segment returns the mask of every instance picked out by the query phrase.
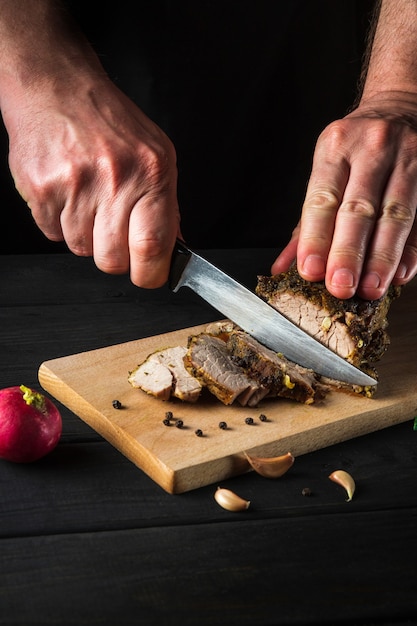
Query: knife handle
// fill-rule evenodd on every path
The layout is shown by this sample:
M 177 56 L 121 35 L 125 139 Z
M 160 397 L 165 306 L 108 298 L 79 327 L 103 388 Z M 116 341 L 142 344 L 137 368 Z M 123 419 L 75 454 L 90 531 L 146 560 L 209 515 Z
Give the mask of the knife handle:
M 187 265 L 192 253 L 191 252 L 184 243 L 177 239 L 173 250 L 168 281 L 169 288 L 174 292 L 178 290 L 181 285 L 178 285 L 184 270 Z

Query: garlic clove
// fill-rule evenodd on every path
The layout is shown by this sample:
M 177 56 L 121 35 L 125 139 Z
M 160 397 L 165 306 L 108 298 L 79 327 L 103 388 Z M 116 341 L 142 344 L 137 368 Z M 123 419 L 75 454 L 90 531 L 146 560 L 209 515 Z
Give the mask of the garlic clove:
M 336 470 L 329 475 L 330 480 L 342 486 L 345 490 L 348 496 L 346 501 L 349 502 L 352 500 L 356 487 L 355 482 L 353 478 L 349 473 L 344 470 Z
M 253 469 L 259 474 L 268 478 L 276 478 L 281 476 L 287 472 L 293 464 L 295 460 L 294 456 L 289 452 L 283 455 L 275 457 L 257 457 L 249 455 L 247 452 L 244 452 L 246 458 Z
M 215 492 L 214 497 L 217 503 L 223 508 L 230 511 L 241 511 L 245 510 L 249 508 L 250 502 L 242 498 L 229 489 L 218 487 Z

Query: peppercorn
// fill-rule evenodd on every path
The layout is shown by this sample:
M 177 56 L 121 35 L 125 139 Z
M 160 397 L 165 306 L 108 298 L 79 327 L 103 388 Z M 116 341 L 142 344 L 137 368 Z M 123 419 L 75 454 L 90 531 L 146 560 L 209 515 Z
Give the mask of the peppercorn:
M 119 400 L 113 400 L 112 402 L 112 406 L 116 409 L 120 409 L 122 408 L 122 404 L 121 403 Z
M 259 415 L 259 419 L 261 422 L 265 422 L 269 420 L 268 419 L 266 415 L 262 414 Z
M 227 429 L 227 423 L 225 421 L 221 421 L 219 424 L 219 428 L 223 430 Z
M 252 417 L 249 417 L 245 418 L 245 423 L 249 425 L 253 425 L 254 423 L 254 421 Z
M 196 429 L 195 431 L 195 435 L 198 437 L 202 437 L 203 435 L 203 431 L 200 429 Z
M 311 489 L 308 487 L 304 487 L 306 488 L 303 488 L 301 493 L 302 493 L 303 496 L 311 496 L 312 494 Z
M 165 414 L 165 418 L 168 420 L 172 420 L 173 419 L 173 415 L 172 411 L 167 411 Z
M 183 426 L 184 425 L 183 420 L 179 419 L 177 419 L 175 423 L 175 425 L 176 427 L 181 429 Z
M 163 423 L 165 426 L 169 426 L 171 425 L 171 421 L 169 419 L 165 418 L 163 421 Z

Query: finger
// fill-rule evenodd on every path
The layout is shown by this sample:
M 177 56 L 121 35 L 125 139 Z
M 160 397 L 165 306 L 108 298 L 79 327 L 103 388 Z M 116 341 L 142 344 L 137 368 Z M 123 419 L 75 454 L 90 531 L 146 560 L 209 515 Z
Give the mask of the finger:
M 326 270 L 326 262 L 331 245 L 336 217 L 349 176 L 350 169 L 347 160 L 338 152 L 337 137 L 331 140 L 329 146 L 324 139 L 318 141 L 313 162 L 313 166 L 303 206 L 297 251 L 297 264 L 299 273 L 307 280 L 315 281 L 324 279 Z
M 383 295 L 399 270 L 398 277 L 402 276 L 407 282 L 407 276 L 414 271 L 415 258 L 413 260 L 413 236 L 410 237 L 415 219 L 417 200 L 417 186 L 415 182 L 417 175 L 417 167 L 412 159 L 410 162 L 400 161 L 391 176 L 386 188 L 377 222 L 370 242 L 358 291 L 365 299 L 377 299 Z M 402 261 L 402 268 L 398 267 Z
M 96 211 L 95 206 L 91 204 L 92 200 L 90 198 L 85 200 L 80 199 L 77 204 L 67 203 L 61 214 L 61 225 L 64 238 L 69 249 L 75 254 L 79 256 L 93 256 L 93 228 Z
M 368 250 L 368 256 L 358 288 L 359 295 L 366 299 L 373 300 L 382 297 L 388 288 L 396 272 L 404 250 L 412 221 L 412 209 L 397 201 L 391 201 L 382 207 L 381 214 L 377 222 L 371 243 Z
M 295 259 L 297 254 L 297 249 L 299 236 L 300 224 L 298 224 L 294 230 L 291 239 L 281 252 L 272 265 L 271 270 L 272 275 L 287 271 Z
M 417 225 L 415 221 L 414 226 L 408 238 L 402 254 L 401 259 L 394 276 L 393 283 L 397 285 L 403 285 L 410 281 L 417 273 Z
M 122 274 L 128 272 L 129 268 L 129 257 L 128 238 L 130 203 L 126 199 L 118 198 L 109 203 L 106 202 L 98 206 L 95 214 L 94 223 L 92 229 L 92 243 L 94 261 L 98 268 L 104 272 L 111 274 Z
M 50 202 L 38 202 L 34 200 L 27 203 L 36 224 L 46 237 L 52 241 L 62 241 L 64 236 L 60 221 L 60 218 L 62 210 L 59 206 L 58 201 L 52 203 Z
M 164 285 L 168 278 L 172 253 L 176 237 L 180 235 L 179 221 L 180 222 L 178 206 L 175 196 L 148 197 L 142 199 L 135 207 L 130 216 L 129 229 L 130 276 L 133 283 L 138 286 L 145 288 L 155 288 Z
M 332 243 L 328 255 L 325 280 L 327 289 L 335 296 L 342 299 L 352 297 L 358 288 L 369 245 L 378 217 L 380 204 L 382 199 L 388 175 L 387 171 L 390 160 L 388 152 L 376 152 L 376 145 L 361 153 L 360 157 L 352 162 L 349 179 L 344 192 L 343 200 L 339 208 L 335 223 Z

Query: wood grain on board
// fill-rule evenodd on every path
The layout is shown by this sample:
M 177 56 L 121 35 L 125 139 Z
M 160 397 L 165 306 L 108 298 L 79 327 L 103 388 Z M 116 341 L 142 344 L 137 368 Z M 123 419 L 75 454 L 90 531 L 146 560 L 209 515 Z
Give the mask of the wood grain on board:
M 268 457 L 289 452 L 297 456 L 384 428 L 413 418 L 417 413 L 417 284 L 414 280 L 393 304 L 389 315 L 391 344 L 378 366 L 379 382 L 376 395 L 371 399 L 339 391 L 331 391 L 322 404 L 308 406 L 284 399 L 264 400 L 256 409 L 237 406 L 225 406 L 208 393 L 204 393 L 196 404 L 187 404 L 177 400 L 163 402 L 131 387 L 128 381 L 128 374 L 152 352 L 166 347 L 186 344 L 188 335 L 202 331 L 206 326 L 198 326 L 46 361 L 39 367 L 39 380 L 42 387 L 88 424 L 169 493 L 182 493 L 248 471 L 249 467 L 243 455 L 244 450 Z M 162 423 L 168 409 L 184 422 L 184 428 L 168 427 Z M 114 409 L 111 402 L 116 399 L 122 403 L 122 410 Z M 225 430 L 219 429 L 219 421 L 225 421 L 229 427 Z M 246 425 L 245 417 L 254 417 L 254 425 Z M 260 412 L 267 416 L 268 422 L 259 421 Z M 196 437 L 195 429 L 203 430 L 204 437 Z

